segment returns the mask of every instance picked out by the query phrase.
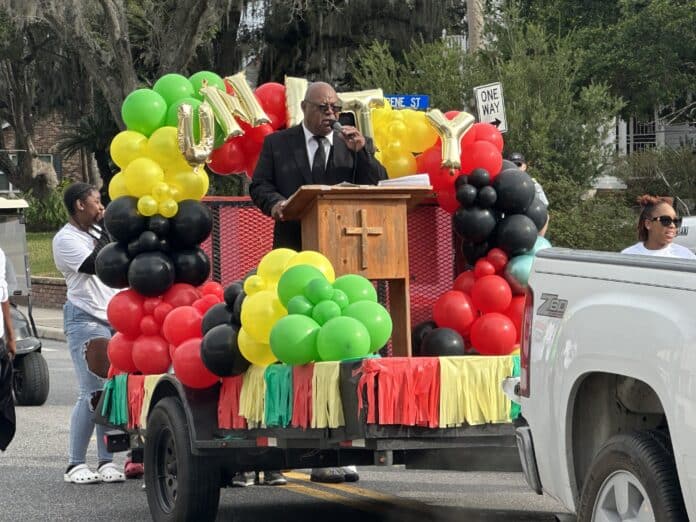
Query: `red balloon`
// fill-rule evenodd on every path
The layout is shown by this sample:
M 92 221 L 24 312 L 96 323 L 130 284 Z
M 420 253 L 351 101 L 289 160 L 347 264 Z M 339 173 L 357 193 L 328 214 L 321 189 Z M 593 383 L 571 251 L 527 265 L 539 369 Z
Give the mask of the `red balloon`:
M 508 257 L 506 253 L 501 249 L 496 247 L 492 249 L 487 253 L 486 258 L 495 268 L 496 273 L 502 272 L 508 262 Z
M 249 178 L 253 176 L 260 154 L 260 149 L 259 151 L 254 153 L 254 154 L 247 158 L 247 163 L 244 170 Z
M 462 172 L 469 173 L 476 168 L 483 168 L 489 172 L 491 181 L 498 175 L 501 169 L 503 160 L 500 151 L 492 144 L 486 141 L 475 141 L 473 144 L 464 146 L 461 155 L 461 168 Z
M 520 343 L 521 335 L 521 329 L 525 304 L 525 296 L 523 295 L 513 296 L 510 306 L 505 310 L 504 314 L 511 319 L 516 329 L 517 334 L 516 339 L 516 343 Z
M 208 163 L 208 167 L 217 174 L 221 175 L 225 175 L 242 172 L 246 159 L 240 138 L 232 138 L 216 149 L 211 154 Z
M 417 171 L 423 173 L 427 173 L 429 176 L 431 185 L 433 186 L 434 190 L 438 190 L 441 184 L 438 183 L 441 168 L 442 158 L 441 148 L 436 146 L 432 146 L 416 157 Z
M 180 306 L 171 311 L 166 317 L 162 326 L 162 332 L 165 338 L 172 344 L 178 345 L 187 340 L 196 337 L 200 337 L 202 334 L 201 330 L 202 316 L 199 311 L 192 306 Z
M 477 260 L 474 266 L 474 275 L 476 279 L 478 279 L 488 275 L 494 275 L 496 271 L 494 265 L 489 261 L 485 258 L 480 258 L 482 259 Z
M 150 336 L 142 335 L 133 344 L 133 361 L 140 371 L 145 375 L 161 374 L 167 372 L 171 364 L 168 345 L 165 339 L 157 335 Z
M 270 118 L 270 112 L 279 115 L 286 115 L 286 89 L 284 85 L 276 82 L 268 82 L 257 87 L 254 93 L 264 111 Z M 284 117 L 281 126 L 284 126 L 286 122 Z
M 476 317 L 476 311 L 469 295 L 456 290 L 451 290 L 442 294 L 436 301 L 433 306 L 433 318 L 438 327 L 446 327 L 454 330 L 464 337 L 468 336 L 469 329 L 471 325 Z
M 471 294 L 470 293 L 475 281 L 474 270 L 468 270 L 458 275 L 455 280 L 453 285 L 453 289 L 467 294 Z
M 273 130 L 278 130 L 282 129 L 286 127 L 287 119 L 285 111 L 281 114 L 273 113 L 274 112 L 265 111 L 270 120 L 270 124 Z
M 198 310 L 201 315 L 205 315 L 206 311 L 216 304 L 220 303 L 221 301 L 216 295 L 208 294 L 203 296 L 191 305 Z
M 182 306 L 188 306 L 201 297 L 201 296 L 197 289 L 192 285 L 185 283 L 175 283 L 162 297 L 165 302 L 171 305 L 175 308 Z
M 459 203 L 454 193 L 450 191 L 442 191 L 437 193 L 437 199 L 439 206 L 449 214 L 454 214 L 459 207 Z
M 170 303 L 162 302 L 157 306 L 153 312 L 153 316 L 158 325 L 162 325 L 166 317 L 170 311 L 174 308 Z
M 489 123 L 475 123 L 470 131 L 470 133 L 474 135 L 476 141 L 486 141 L 494 145 L 501 154 L 504 147 L 503 136 L 497 127 Z
M 506 315 L 499 313 L 489 313 L 482 316 L 475 321 L 471 328 L 471 341 L 473 348 L 483 355 L 508 355 L 514 350 L 515 346 L 516 331 L 513 322 Z
M 173 362 L 174 358 L 174 354 L 176 350 L 177 346 L 172 344 L 169 344 L 168 350 L 169 349 L 170 358 Z
M 224 298 L 224 287 L 219 283 L 215 281 L 208 281 L 199 287 L 199 291 L 203 296 L 211 294 L 212 295 L 216 295 L 219 299 L 220 303 Z
M 274 131 L 270 124 L 262 124 L 255 127 L 251 127 L 246 133 L 250 139 L 258 143 L 263 144 L 263 142 L 268 135 L 273 133 Z
M 119 292 L 111 298 L 107 306 L 107 317 L 112 327 L 116 330 L 123 333 L 132 339 L 137 338 L 140 334 L 140 322 L 144 314 L 143 302 L 144 300 L 143 296 L 131 289 L 127 289 Z
M 471 299 L 475 307 L 484 313 L 497 312 L 504 312 L 508 307 L 512 299 L 512 292 L 510 286 L 503 277 L 496 275 L 486 275 L 475 281 L 471 293 Z
M 160 331 L 160 324 L 155 319 L 153 315 L 146 315 L 140 322 L 140 330 L 144 336 L 150 336 L 159 335 Z
M 161 298 L 157 297 L 152 297 L 148 298 L 145 298 L 143 304 L 143 309 L 146 314 L 151 314 L 157 305 L 161 303 Z
M 118 332 L 109 340 L 107 351 L 108 357 L 111 364 L 116 372 L 123 372 L 132 373 L 138 371 L 138 369 L 134 362 L 132 353 L 134 341 L 130 339 L 122 333 Z
M 197 337 L 188 340 L 180 344 L 174 351 L 173 365 L 175 373 L 180 382 L 191 388 L 203 389 L 214 385 L 220 378 L 211 372 L 203 364 L 200 353 L 201 338 Z
M 459 115 L 460 111 L 455 110 L 451 110 L 444 113 L 445 118 L 449 120 L 453 120 L 455 117 Z

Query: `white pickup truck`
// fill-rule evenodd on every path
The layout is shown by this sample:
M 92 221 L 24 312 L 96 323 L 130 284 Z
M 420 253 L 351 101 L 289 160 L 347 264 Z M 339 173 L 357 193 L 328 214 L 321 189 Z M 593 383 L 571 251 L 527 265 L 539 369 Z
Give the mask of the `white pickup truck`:
M 530 277 L 521 351 L 521 376 L 518 383 L 506 381 L 505 387 L 521 405 L 522 417 L 516 430 L 517 442 L 527 482 L 538 494 L 545 493 L 557 499 L 582 521 L 671 521 L 696 520 L 696 262 L 692 261 L 551 248 L 538 252 Z

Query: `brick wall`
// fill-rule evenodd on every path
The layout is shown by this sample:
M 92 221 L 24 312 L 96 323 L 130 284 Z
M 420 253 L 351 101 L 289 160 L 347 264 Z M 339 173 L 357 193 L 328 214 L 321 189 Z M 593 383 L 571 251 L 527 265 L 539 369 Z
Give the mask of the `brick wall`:
M 66 301 L 66 287 L 64 279 L 60 278 L 36 277 L 31 277 L 32 293 L 32 302 L 34 306 L 44 308 L 61 308 Z

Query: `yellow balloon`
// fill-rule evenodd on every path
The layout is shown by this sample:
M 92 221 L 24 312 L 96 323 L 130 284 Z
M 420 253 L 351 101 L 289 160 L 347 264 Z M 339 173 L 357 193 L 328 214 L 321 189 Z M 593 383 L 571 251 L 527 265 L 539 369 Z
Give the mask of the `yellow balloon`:
M 151 216 L 158 212 L 158 203 L 151 195 L 146 195 L 139 198 L 137 204 L 137 208 L 140 213 L 145 216 Z
M 409 110 L 404 110 L 404 121 L 409 131 L 402 137 L 403 145 L 408 151 L 417 153 L 422 152 L 435 144 L 437 140 L 438 135 L 434 128 L 428 123 L 424 112 Z
M 264 279 L 258 275 L 252 275 L 245 280 L 243 288 L 247 296 L 252 295 L 268 288 Z
M 408 133 L 408 129 L 406 123 L 402 120 L 392 118 L 392 120 L 389 124 L 387 130 L 388 136 L 393 140 L 400 140 Z
M 115 199 L 122 196 L 129 195 L 128 190 L 126 186 L 124 173 L 120 172 L 113 176 L 109 184 L 108 189 L 108 193 L 111 200 Z
M 110 154 L 113 161 L 123 170 L 134 160 L 145 155 L 147 146 L 148 140 L 144 135 L 134 131 L 127 130 L 119 133 L 112 140 L 110 146 Z
M 130 195 L 140 197 L 151 194 L 153 187 L 164 179 L 164 174 L 162 169 L 157 162 L 145 157 L 136 159 L 130 163 L 123 173 L 125 177 L 126 186 Z
M 166 177 L 167 182 L 178 189 L 179 193 L 179 200 L 188 199 L 200 200 L 207 192 L 209 184 L 208 174 L 203 171 L 194 171 L 190 169 L 185 171 L 169 172 Z
M 252 295 L 247 295 L 243 302 L 241 313 L 241 325 L 254 340 L 261 343 L 268 344 L 270 340 L 270 332 L 273 326 L 279 319 L 287 314 L 286 310 L 278 299 L 276 292 L 268 290 L 263 290 Z
M 178 185 L 173 185 L 171 184 L 169 185 L 170 189 L 170 193 L 172 198 L 177 203 L 181 201 L 186 198 L 182 197 L 181 191 Z
M 255 365 L 260 366 L 266 366 L 272 364 L 277 360 L 272 351 L 269 344 L 261 343 L 257 342 L 248 334 L 244 328 L 241 328 L 238 333 L 237 342 L 240 353 L 246 360 Z
M 169 199 L 171 199 L 171 193 L 169 185 L 165 182 L 158 182 L 153 186 L 152 193 L 153 198 L 159 202 Z
M 147 146 L 147 156 L 158 163 L 164 169 L 176 166 L 187 165 L 186 161 L 183 155 L 179 150 L 177 136 L 177 128 L 172 126 L 166 126 L 160 128 L 153 132 L 148 141 Z
M 257 269 L 257 275 L 261 277 L 267 282 L 276 285 L 286 266 L 290 259 L 297 255 L 297 251 L 287 248 L 277 248 L 267 253 L 260 262 Z
M 178 211 L 178 203 L 172 199 L 168 199 L 163 201 L 158 204 L 158 210 L 159 214 L 160 214 L 166 218 L 170 218 L 176 215 Z
M 417 164 L 413 155 L 409 152 L 405 152 L 399 155 L 389 156 L 384 160 L 383 164 L 387 172 L 389 178 L 398 178 L 407 175 L 414 174 L 417 170 Z
M 310 265 L 321 271 L 328 281 L 332 283 L 335 279 L 335 271 L 330 261 L 322 254 L 318 252 L 309 250 L 305 250 L 300 252 L 289 260 L 285 268 L 286 270 L 292 266 L 301 265 Z

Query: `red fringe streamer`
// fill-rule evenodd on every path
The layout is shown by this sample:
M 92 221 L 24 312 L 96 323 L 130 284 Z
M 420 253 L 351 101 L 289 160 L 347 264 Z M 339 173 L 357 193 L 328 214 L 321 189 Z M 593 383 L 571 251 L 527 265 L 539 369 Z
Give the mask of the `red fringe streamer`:
M 312 384 L 314 369 L 314 364 L 308 364 L 306 365 L 293 367 L 293 412 L 291 426 L 305 429 L 310 427 L 312 416 Z
M 240 397 L 243 381 L 243 374 L 238 376 L 222 378 L 222 385 L 220 389 L 218 404 L 218 425 L 220 429 L 244 429 L 247 427 L 246 420 L 239 415 L 239 407 Z

